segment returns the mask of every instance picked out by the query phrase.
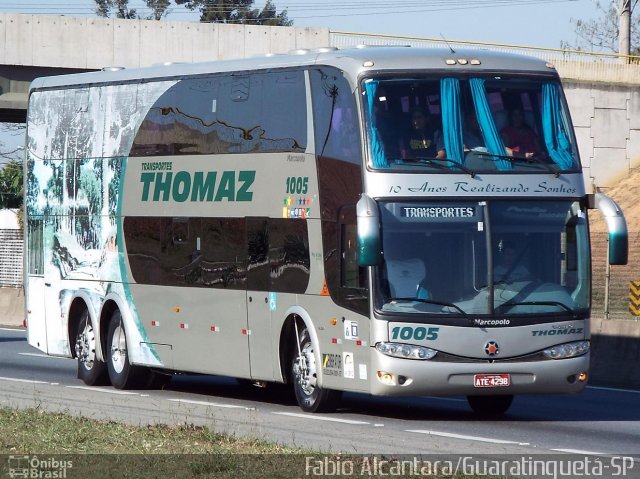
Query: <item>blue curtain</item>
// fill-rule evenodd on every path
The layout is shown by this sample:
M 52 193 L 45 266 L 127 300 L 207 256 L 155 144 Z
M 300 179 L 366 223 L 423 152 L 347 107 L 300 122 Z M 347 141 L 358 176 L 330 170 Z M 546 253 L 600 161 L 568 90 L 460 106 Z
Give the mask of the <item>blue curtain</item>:
M 575 167 L 575 161 L 571 151 L 571 147 L 568 134 L 561 117 L 561 111 L 560 92 L 557 84 L 553 83 L 544 83 L 542 89 L 543 96 L 542 101 L 542 122 L 545 145 L 552 160 L 562 169 L 571 169 Z
M 375 116 L 375 94 L 380 82 L 371 80 L 365 83 L 365 89 L 367 97 L 367 102 L 369 117 L 369 132 L 373 167 L 378 169 L 383 168 L 388 168 L 389 166 L 384 152 L 384 148 L 378 133 L 377 129 L 374 124 Z
M 497 130 L 487 98 L 486 91 L 484 84 L 484 79 L 478 78 L 471 78 L 470 83 L 471 91 L 479 125 L 486 146 L 489 153 L 503 156 L 507 154 L 502 140 Z M 499 170 L 505 170 L 512 169 L 512 163 L 505 159 L 496 158 L 496 165 Z
M 455 78 L 443 78 L 441 81 L 441 106 L 442 112 L 443 134 L 446 153 L 447 158 L 461 164 L 463 163 L 462 123 L 461 119 L 460 98 L 460 87 L 459 80 Z

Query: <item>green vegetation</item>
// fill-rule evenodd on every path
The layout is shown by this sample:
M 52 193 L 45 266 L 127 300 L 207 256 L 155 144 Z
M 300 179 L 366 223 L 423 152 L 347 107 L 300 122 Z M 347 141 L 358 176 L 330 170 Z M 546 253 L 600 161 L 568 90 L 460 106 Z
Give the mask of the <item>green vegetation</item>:
M 0 453 L 7 454 L 28 453 L 33 452 L 55 454 L 81 453 L 120 454 L 185 454 L 236 453 L 240 452 L 248 454 L 283 453 L 289 454 L 301 451 L 283 447 L 254 439 L 236 439 L 229 436 L 211 432 L 208 428 L 189 425 L 174 426 L 160 425 L 140 427 L 126 425 L 110 421 L 99 421 L 75 417 L 66 414 L 46 412 L 40 409 L 16 410 L 2 408 L 0 412 Z
M 57 413 L 51 413 L 38 409 L 18 410 L 3 408 L 0 412 L 0 453 L 18 457 L 38 455 L 39 460 L 46 460 L 50 455 L 60 462 L 69 461 L 73 464 L 66 472 L 66 477 L 125 477 L 129 478 L 186 477 L 211 478 L 228 477 L 301 477 L 304 473 L 304 457 L 302 451 L 255 439 L 242 439 L 212 432 L 208 428 L 189 425 L 174 426 L 160 425 L 137 427 L 109 421 L 98 421 Z M 6 477 L 8 464 L 0 461 L 0 477 Z
M 471 478 L 462 474 L 453 475 L 453 469 L 437 470 L 422 464 L 418 467 L 430 469 L 411 469 L 417 458 L 326 454 L 285 447 L 257 439 L 243 439 L 213 432 L 207 428 L 190 425 L 173 426 L 161 425 L 136 427 L 109 421 L 99 421 L 36 409 L 19 410 L 0 408 L 0 454 L 5 455 L 0 461 L 0 477 L 105 478 L 251 478 L 352 477 L 391 475 L 399 477 Z M 391 474 L 392 463 L 403 463 L 405 468 Z M 386 466 L 380 466 L 380 461 L 386 461 Z

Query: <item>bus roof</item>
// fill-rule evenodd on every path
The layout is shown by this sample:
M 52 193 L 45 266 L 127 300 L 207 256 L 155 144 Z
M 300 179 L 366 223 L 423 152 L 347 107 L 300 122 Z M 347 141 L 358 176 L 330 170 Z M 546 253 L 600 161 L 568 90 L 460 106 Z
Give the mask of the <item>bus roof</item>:
M 390 71 L 451 70 L 459 73 L 483 71 L 516 71 L 538 73 L 556 72 L 554 68 L 543 60 L 525 56 L 491 51 L 466 49 L 455 52 L 449 49 L 435 48 L 418 48 L 406 46 L 363 46 L 349 49 L 323 48 L 311 50 L 298 50 L 285 54 L 264 55 L 244 59 L 215 61 L 198 63 L 170 63 L 138 68 L 106 68 L 101 71 L 37 78 L 32 83 L 30 89 L 57 88 L 96 84 L 134 82 L 138 80 L 156 80 L 192 75 L 223 72 L 232 72 L 262 70 L 300 66 L 332 66 L 342 69 L 353 81 L 363 72 L 372 71 L 379 72 Z

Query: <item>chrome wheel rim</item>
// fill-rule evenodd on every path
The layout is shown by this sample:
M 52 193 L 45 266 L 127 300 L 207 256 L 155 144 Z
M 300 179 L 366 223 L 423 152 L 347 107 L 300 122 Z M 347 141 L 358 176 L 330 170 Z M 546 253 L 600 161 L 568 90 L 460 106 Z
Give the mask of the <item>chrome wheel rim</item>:
M 298 384 L 305 395 L 310 396 L 313 394 L 317 386 L 317 375 L 315 358 L 312 345 L 310 342 L 305 344 L 297 358 L 294 367 L 294 373 Z
M 112 336 L 110 356 L 113 369 L 117 373 L 121 373 L 124 369 L 127 351 L 125 334 L 122 326 L 120 323 L 115 329 Z
M 95 351 L 95 336 L 91 322 L 88 318 L 85 323 L 85 326 L 81 333 L 76 337 L 75 350 L 76 356 L 83 365 L 85 369 L 90 370 L 92 369 L 96 358 Z

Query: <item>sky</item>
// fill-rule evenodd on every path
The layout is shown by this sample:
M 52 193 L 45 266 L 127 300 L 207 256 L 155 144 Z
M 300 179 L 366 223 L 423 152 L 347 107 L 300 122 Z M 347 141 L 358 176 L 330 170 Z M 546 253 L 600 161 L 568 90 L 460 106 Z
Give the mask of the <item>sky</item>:
M 374 33 L 420 37 L 440 38 L 554 48 L 559 48 L 561 41 L 575 43 L 575 21 L 595 19 L 600 16 L 595 0 L 273 0 L 278 11 L 286 9 L 295 26 L 326 27 L 335 31 Z M 43 14 L 60 14 L 70 16 L 95 16 L 95 0 L 0 0 L 0 12 Z M 174 5 L 170 9 L 167 20 L 186 21 L 198 21 L 199 14 Z M 21 136 L 8 136 L 0 131 L 0 150 L 17 147 L 23 141 Z M 130 7 L 143 14 L 145 5 L 143 0 L 130 0 Z M 255 7 L 262 8 L 266 0 L 255 0 Z M 0 164 L 5 162 L 0 157 Z
M 562 40 L 572 42 L 575 38 L 573 19 L 587 20 L 599 17 L 595 0 L 273 0 L 278 11 L 286 9 L 295 26 L 327 27 L 333 30 L 427 37 L 443 37 L 456 40 L 471 40 L 531 46 L 558 48 Z M 0 0 L 0 11 L 10 12 L 76 15 L 94 15 L 95 0 Z M 198 14 L 173 5 L 167 18 L 169 20 L 198 21 Z M 130 0 L 130 6 L 143 13 L 145 5 L 142 0 Z M 255 0 L 255 7 L 264 7 L 265 0 Z

